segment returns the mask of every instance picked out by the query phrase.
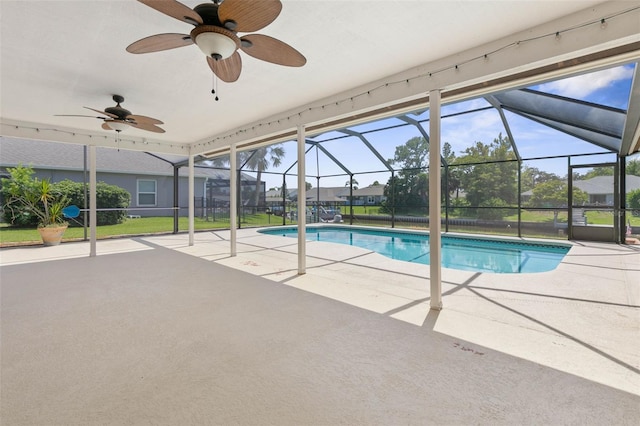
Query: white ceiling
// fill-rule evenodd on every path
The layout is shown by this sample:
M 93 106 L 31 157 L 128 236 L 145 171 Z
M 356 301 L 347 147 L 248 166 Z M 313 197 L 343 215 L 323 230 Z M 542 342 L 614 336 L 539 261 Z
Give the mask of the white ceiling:
M 306 55 L 307 64 L 301 68 L 284 67 L 260 61 L 242 53 L 243 71 L 238 81 L 233 83 L 218 82 L 218 103 L 211 93 L 213 78 L 205 59 L 196 46 L 134 56 L 124 50 L 130 43 L 150 35 L 169 32 L 188 33 L 193 26 L 166 16 L 134 0 L 49 1 L 1 0 L 0 117 L 4 123 L 20 123 L 46 129 L 70 129 L 85 134 L 114 136 L 100 129 L 101 121 L 89 118 L 58 117 L 54 114 L 92 114 L 82 106 L 101 110 L 113 105 L 112 94 L 125 96 L 124 107 L 135 113 L 164 120 L 165 135 L 132 129 L 126 133 L 132 138 L 146 138 L 168 144 L 187 145 L 217 137 L 289 111 L 304 111 L 306 107 L 384 79 L 483 45 L 598 5 L 601 1 L 457 1 L 392 0 L 380 1 L 283 0 L 283 10 L 277 20 L 259 32 L 280 39 Z M 616 2 L 619 11 L 640 6 L 638 1 Z M 191 8 L 207 0 L 183 0 Z M 1 134 L 12 133 L 5 124 Z M 46 138 L 58 139 L 52 130 Z

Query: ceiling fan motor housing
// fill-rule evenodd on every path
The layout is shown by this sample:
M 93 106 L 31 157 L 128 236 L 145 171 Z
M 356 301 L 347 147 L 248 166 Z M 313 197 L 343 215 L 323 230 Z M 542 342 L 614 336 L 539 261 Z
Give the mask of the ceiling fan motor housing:
M 116 115 L 120 120 L 124 120 L 127 116 L 131 115 L 131 112 L 128 110 L 119 106 L 119 104 L 117 105 L 118 106 L 105 108 L 105 112 Z
M 222 24 L 219 20 L 218 13 L 218 4 L 210 3 L 206 3 L 195 6 L 193 9 L 202 19 L 202 20 L 205 25 L 211 25 L 222 26 Z
M 114 107 L 107 107 L 104 111 L 110 114 L 116 115 L 120 120 L 125 120 L 126 116 L 132 115 L 130 111 L 121 107 L 120 103 L 124 102 L 124 97 L 120 95 L 114 94 L 112 97 L 113 101 L 118 104 Z

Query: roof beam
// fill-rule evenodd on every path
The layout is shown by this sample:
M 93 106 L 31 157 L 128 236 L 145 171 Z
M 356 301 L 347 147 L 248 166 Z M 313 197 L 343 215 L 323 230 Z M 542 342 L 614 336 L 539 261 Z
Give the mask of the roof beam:
M 634 153 L 640 151 L 640 62 L 636 62 L 629 99 L 629 103 L 624 126 L 620 151 L 620 156 L 626 156 Z
M 342 129 L 338 131 L 348 135 L 358 137 L 369 149 L 382 163 L 389 171 L 393 171 L 393 169 L 386 159 L 378 152 L 362 134 L 349 129 Z
M 306 143 L 315 144 L 317 147 L 319 149 L 329 158 L 337 165 L 346 173 L 350 176 L 354 174 L 352 173 L 334 156 L 325 148 L 324 148 L 320 142 L 314 141 L 310 139 L 306 139 Z
M 496 109 L 500 116 L 501 120 L 509 138 L 511 146 L 515 154 L 518 161 L 521 161 L 521 157 L 518 150 L 508 121 L 504 113 L 502 106 L 498 100 L 492 95 L 487 95 L 489 96 L 485 96 L 485 100 L 488 102 Z
M 108 148 L 115 148 L 139 151 L 151 151 L 159 153 L 183 155 L 189 155 L 189 145 L 169 142 L 126 134 L 111 132 L 92 132 L 81 129 L 56 126 L 52 127 L 46 127 L 40 124 L 0 118 L 0 135 L 22 139 L 61 142 Z

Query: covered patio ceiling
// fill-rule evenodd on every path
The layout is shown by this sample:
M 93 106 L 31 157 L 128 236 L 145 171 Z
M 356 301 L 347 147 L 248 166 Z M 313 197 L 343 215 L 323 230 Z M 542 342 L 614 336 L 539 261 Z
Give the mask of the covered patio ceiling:
M 313 134 L 376 118 L 403 113 L 428 106 L 428 91 L 441 89 L 444 103 L 492 93 L 640 59 L 640 1 L 553 1 L 546 8 L 537 1 L 321 1 L 284 0 L 280 17 L 259 32 L 290 44 L 305 55 L 308 64 L 300 68 L 283 67 L 242 55 L 243 69 L 237 83 L 215 82 L 202 54 L 195 46 L 136 56 L 124 50 L 132 42 L 155 33 L 188 32 L 192 26 L 162 14 L 137 1 L 1 1 L 0 6 L 1 25 L 0 76 L 0 134 L 13 137 L 115 147 L 116 132 L 101 129 L 99 120 L 80 117 L 60 117 L 55 114 L 87 114 L 83 106 L 100 110 L 113 105 L 112 94 L 125 96 L 123 106 L 135 113 L 163 120 L 164 135 L 133 129 L 120 135 L 119 147 L 167 154 L 216 156 L 227 151 L 232 143 L 241 149 L 294 138 L 299 125 Z M 624 128 L 631 134 L 622 156 L 638 150 L 638 110 L 628 112 L 637 125 Z M 191 8 L 203 1 L 183 1 Z M 219 102 L 210 91 L 216 83 Z

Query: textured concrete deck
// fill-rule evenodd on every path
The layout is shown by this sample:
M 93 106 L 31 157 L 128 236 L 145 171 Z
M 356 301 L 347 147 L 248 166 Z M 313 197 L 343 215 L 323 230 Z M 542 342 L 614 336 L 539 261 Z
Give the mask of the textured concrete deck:
M 16 248 L 0 250 L 2 297 L 1 424 L 577 424 L 636 424 L 640 416 L 640 252 L 637 247 L 578 242 L 555 271 L 535 274 L 485 274 L 443 269 L 443 311 L 429 311 L 429 267 L 390 260 L 363 249 L 317 242 L 307 243 L 307 274 L 297 275 L 296 240 L 238 230 L 238 256 L 229 258 L 229 231 L 197 233 L 194 247 L 183 234 L 98 242 L 98 257 L 88 258 L 88 243 L 67 243 L 57 247 Z

